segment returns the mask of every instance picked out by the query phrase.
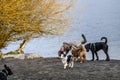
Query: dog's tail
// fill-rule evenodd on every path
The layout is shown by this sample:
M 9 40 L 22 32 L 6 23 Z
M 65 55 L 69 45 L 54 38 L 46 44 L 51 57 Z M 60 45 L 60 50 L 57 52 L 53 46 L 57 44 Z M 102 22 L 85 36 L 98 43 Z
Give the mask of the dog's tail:
M 101 40 L 105 39 L 105 44 L 107 44 L 107 38 L 106 37 L 102 37 Z
M 81 44 L 85 44 L 87 42 L 86 38 L 84 34 L 82 34 L 83 42 L 82 40 Z

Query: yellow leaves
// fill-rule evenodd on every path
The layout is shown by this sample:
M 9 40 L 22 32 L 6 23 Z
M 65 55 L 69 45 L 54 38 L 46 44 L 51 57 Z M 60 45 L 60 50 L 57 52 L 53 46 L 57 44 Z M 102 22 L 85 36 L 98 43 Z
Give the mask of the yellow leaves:
M 0 39 L 2 39 L 4 37 L 3 41 L 1 41 L 0 46 L 1 46 L 8 41 L 13 41 L 22 39 L 27 37 L 32 34 L 31 38 L 35 38 L 33 37 L 40 34 L 46 34 L 57 35 L 62 32 L 64 32 L 65 28 L 66 28 L 69 26 L 67 25 L 70 19 L 70 16 L 68 16 L 69 14 L 67 12 L 69 9 L 73 4 L 72 4 L 74 0 L 0 0 L 0 33 L 4 33 L 2 34 L 0 34 Z

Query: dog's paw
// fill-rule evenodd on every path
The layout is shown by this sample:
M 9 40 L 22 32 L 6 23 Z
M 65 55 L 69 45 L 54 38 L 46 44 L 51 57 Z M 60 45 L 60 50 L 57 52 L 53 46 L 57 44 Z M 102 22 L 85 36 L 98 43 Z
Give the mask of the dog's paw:
M 73 67 L 69 67 L 72 69 L 73 69 Z
M 65 70 L 67 67 L 64 67 Z
M 94 61 L 94 59 L 91 59 L 91 61 Z
M 63 68 L 66 69 L 66 67 Z
M 83 63 L 81 60 L 80 63 Z
M 110 61 L 110 59 L 106 59 L 106 61 Z

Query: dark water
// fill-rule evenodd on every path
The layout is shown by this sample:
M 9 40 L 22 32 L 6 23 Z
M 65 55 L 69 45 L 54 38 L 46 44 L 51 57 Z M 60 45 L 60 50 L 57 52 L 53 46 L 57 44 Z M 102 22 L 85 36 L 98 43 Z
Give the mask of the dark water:
M 30 42 L 25 48 L 25 52 L 28 53 L 40 53 L 42 56 L 47 57 L 52 57 L 57 56 L 57 52 L 62 44 L 63 41 L 80 41 L 82 40 L 81 35 L 83 33 L 86 35 L 88 42 L 96 42 L 101 40 L 99 39 L 103 36 L 106 36 L 108 39 L 109 50 L 109 54 L 112 60 L 113 59 L 120 59 L 120 23 L 120 0 L 79 0 L 77 4 L 76 5 L 76 10 L 75 10 L 72 12 L 73 16 L 72 23 L 73 27 L 66 32 L 65 35 L 60 37 L 44 38 L 35 39 L 31 41 Z M 15 43 L 8 46 L 7 50 L 3 50 L 3 52 L 7 52 L 15 49 L 19 47 L 17 44 L 19 43 Z M 100 59 L 104 59 L 105 57 L 105 53 L 104 55 L 102 51 L 100 51 L 98 55 L 100 56 Z M 91 57 L 90 51 L 87 55 L 87 58 L 90 59 Z

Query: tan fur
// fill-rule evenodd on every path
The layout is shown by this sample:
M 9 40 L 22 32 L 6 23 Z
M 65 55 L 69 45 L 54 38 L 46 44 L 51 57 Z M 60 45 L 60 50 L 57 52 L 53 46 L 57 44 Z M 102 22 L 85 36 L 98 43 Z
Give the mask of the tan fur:
M 84 46 L 85 45 L 80 45 L 80 46 L 76 48 L 77 47 L 73 47 L 71 51 L 73 56 L 76 58 L 80 57 L 80 63 L 87 61 L 86 60 L 86 52 Z

